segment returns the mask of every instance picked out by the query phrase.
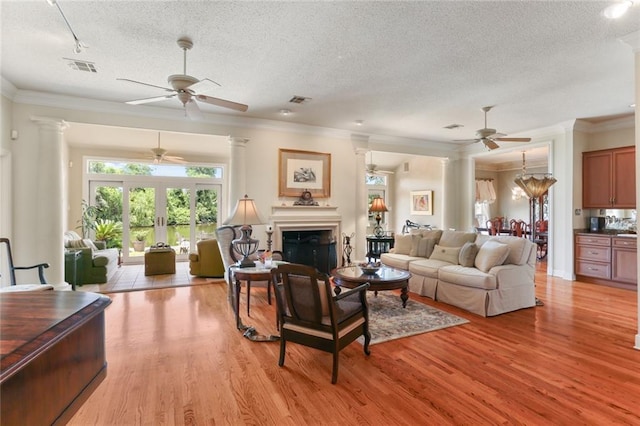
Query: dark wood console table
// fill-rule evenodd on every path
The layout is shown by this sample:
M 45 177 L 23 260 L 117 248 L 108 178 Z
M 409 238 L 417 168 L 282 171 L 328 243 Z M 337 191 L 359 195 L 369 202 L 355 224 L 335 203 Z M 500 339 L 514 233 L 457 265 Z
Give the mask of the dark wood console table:
M 49 291 L 45 292 L 4 293 L 0 298 L 0 409 L 0 416 L 3 424 L 41 425 L 65 424 L 106 376 L 104 309 L 111 303 L 111 299 L 104 295 L 82 292 Z
M 367 252 L 366 256 L 368 261 L 378 260 L 381 254 L 389 252 L 390 249 L 394 248 L 394 237 L 385 237 L 367 236 Z

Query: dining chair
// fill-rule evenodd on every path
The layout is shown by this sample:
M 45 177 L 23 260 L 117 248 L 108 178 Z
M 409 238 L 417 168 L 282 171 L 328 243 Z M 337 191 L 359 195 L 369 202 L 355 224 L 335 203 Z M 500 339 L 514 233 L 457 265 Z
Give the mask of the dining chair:
M 503 229 L 504 221 L 504 217 L 494 217 L 494 218 L 487 220 L 486 225 L 489 235 L 495 236 L 496 235 L 500 235 L 501 230 Z
M 53 286 L 48 284 L 44 275 L 44 269 L 49 267 L 49 263 L 41 263 L 30 266 L 14 266 L 10 241 L 8 238 L 0 238 L 0 244 L 5 245 L 6 247 L 6 262 L 8 266 L 10 283 L 10 286 L 1 288 L 3 292 L 12 291 L 30 291 L 53 290 Z M 40 284 L 30 283 L 32 284 L 17 284 L 16 275 L 16 271 L 21 271 L 35 269 L 37 268 Z
M 531 232 L 530 225 L 522 220 L 511 219 L 510 224 L 511 236 L 524 237 L 528 237 Z

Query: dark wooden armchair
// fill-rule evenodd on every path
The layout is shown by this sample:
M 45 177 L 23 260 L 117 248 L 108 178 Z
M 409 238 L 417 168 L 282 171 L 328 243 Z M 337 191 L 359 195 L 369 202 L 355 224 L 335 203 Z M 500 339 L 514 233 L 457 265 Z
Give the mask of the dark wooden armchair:
M 7 290 L 17 291 L 46 290 L 53 289 L 53 286 L 47 284 L 44 274 L 44 269 L 49 267 L 49 263 L 42 263 L 30 266 L 15 266 L 13 262 L 10 240 L 7 238 L 0 238 L 0 245 L 5 244 L 6 246 L 6 260 L 8 265 L 10 281 L 10 286 L 13 286 Z M 35 269 L 37 267 L 40 285 L 38 285 L 33 283 L 29 284 L 18 285 L 15 271 Z
M 329 277 L 310 266 L 295 264 L 284 264 L 273 270 L 273 282 L 278 283 L 275 290 L 281 335 L 279 366 L 284 366 L 286 347 L 288 341 L 315 348 L 333 354 L 332 384 L 336 383 L 338 374 L 339 352 L 360 336 L 364 335 L 364 354 L 370 355 L 369 346 L 371 336 L 369 331 L 368 308 L 365 294 L 370 284 L 366 283 L 337 296 L 333 294 Z

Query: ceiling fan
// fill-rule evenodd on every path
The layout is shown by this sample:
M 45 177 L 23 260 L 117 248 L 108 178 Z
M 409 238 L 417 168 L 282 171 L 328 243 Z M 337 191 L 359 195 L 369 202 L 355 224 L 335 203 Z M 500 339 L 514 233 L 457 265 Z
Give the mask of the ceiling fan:
M 531 138 L 514 138 L 504 137 L 508 135 L 502 133 L 498 133 L 496 129 L 488 128 L 487 125 L 487 114 L 494 106 L 486 106 L 482 108 L 484 112 L 485 121 L 484 128 L 476 130 L 476 139 L 454 140 L 458 142 L 482 142 L 486 146 L 488 150 L 493 150 L 499 148 L 499 145 L 495 141 L 506 142 L 527 142 L 531 141 Z
M 220 86 L 219 84 L 207 78 L 200 80 L 187 74 L 186 67 L 186 61 L 187 51 L 193 47 L 193 41 L 185 36 L 177 40 L 177 44 L 183 51 L 183 74 L 178 74 L 170 75 L 167 80 L 172 88 L 164 87 L 124 78 L 118 78 L 117 80 L 125 81 L 161 89 L 169 93 L 164 95 L 150 98 L 139 99 L 125 102 L 128 104 L 137 105 L 161 101 L 177 97 L 185 107 L 186 113 L 191 119 L 201 118 L 202 114 L 196 102 L 198 101 L 243 112 L 247 111 L 248 107 L 247 105 L 205 95 L 203 93 L 208 92 Z
M 390 174 L 394 174 L 394 171 L 379 170 L 377 164 L 373 163 L 373 154 L 371 150 L 370 152 L 370 162 L 365 165 L 366 167 L 366 173 L 371 175 Z
M 182 164 L 188 163 L 182 157 L 166 155 L 167 151 L 166 149 L 161 148 L 160 143 L 160 131 L 158 134 L 158 146 L 155 148 L 151 148 L 152 155 L 149 157 L 152 159 L 154 164 L 159 164 L 165 160 L 168 162 Z

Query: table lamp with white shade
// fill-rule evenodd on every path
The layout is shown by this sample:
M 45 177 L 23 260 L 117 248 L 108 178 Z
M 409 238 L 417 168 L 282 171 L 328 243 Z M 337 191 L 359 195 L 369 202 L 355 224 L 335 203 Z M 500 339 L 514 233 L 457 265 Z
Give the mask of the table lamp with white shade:
M 242 233 L 241 237 L 232 241 L 233 250 L 243 257 L 237 265 L 239 268 L 255 267 L 254 261 L 250 260 L 249 256 L 256 252 L 259 244 L 259 240 L 251 238 L 251 234 L 252 230 L 251 225 L 258 225 L 264 223 L 260 217 L 253 199 L 249 199 L 246 194 L 243 198 L 238 200 L 232 215 L 223 223 L 226 225 L 242 225 L 240 229 Z

